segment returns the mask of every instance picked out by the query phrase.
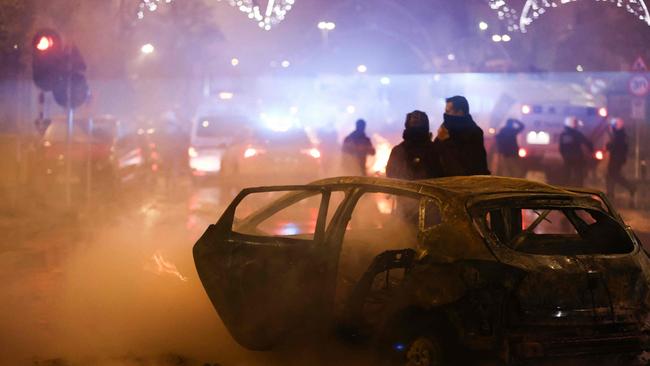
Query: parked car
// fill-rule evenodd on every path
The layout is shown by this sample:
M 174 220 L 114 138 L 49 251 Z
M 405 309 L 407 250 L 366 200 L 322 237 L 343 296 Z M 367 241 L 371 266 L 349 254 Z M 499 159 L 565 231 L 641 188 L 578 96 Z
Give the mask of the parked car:
M 277 184 L 298 180 L 308 182 L 321 177 L 321 153 L 316 144 L 312 142 L 304 129 L 298 128 L 293 128 L 286 131 L 274 131 L 266 129 L 257 130 L 239 138 L 228 147 L 223 155 L 221 175 L 224 181 L 246 182 L 246 184 L 261 184 L 265 182 L 273 182 Z
M 110 192 L 114 188 L 115 178 L 115 170 L 112 162 L 115 143 L 118 135 L 119 121 L 113 117 L 107 116 L 102 116 L 91 119 L 75 119 L 73 125 L 70 148 L 69 153 L 67 142 L 68 126 L 66 117 L 54 117 L 44 132 L 38 152 L 39 156 L 38 169 L 47 187 L 62 186 L 67 182 L 67 160 L 70 159 L 71 166 L 70 183 L 73 187 L 74 199 L 79 201 L 86 192 L 86 187 L 90 181 L 93 191 Z
M 225 152 L 238 137 L 239 133 L 248 123 L 245 118 L 237 115 L 215 114 L 203 114 L 193 120 L 190 136 L 190 145 L 187 149 L 190 169 L 195 180 L 204 177 L 215 177 L 219 175 L 222 169 L 222 163 Z
M 216 224 L 210 226 L 193 248 L 196 268 L 208 296 L 235 341 L 252 350 L 268 350 L 296 339 L 309 339 L 327 329 L 347 343 L 373 345 L 397 364 L 420 365 L 463 364 L 474 355 L 511 364 L 531 359 L 618 354 L 631 359 L 650 347 L 648 328 L 650 261 L 637 238 L 600 192 L 589 190 L 572 190 L 519 179 L 495 177 L 456 177 L 413 182 L 378 178 L 346 177 L 318 181 L 307 185 L 244 189 L 233 201 Z
M 126 133 L 117 140 L 113 149 L 112 159 L 114 168 L 116 172 L 117 183 L 123 188 L 139 188 L 150 189 L 155 186 L 156 180 L 160 166 L 160 155 L 155 128 L 145 125 L 132 132 Z

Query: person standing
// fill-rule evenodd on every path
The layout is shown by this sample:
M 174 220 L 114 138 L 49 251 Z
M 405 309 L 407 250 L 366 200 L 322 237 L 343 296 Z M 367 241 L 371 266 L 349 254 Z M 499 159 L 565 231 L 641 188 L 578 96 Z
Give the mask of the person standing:
M 433 143 L 430 128 L 428 116 L 422 111 L 416 110 L 407 114 L 405 122 L 405 128 L 403 134 L 403 141 L 392 149 L 386 168 L 386 177 L 410 180 L 414 180 L 436 178 L 442 176 L 442 169 L 440 163 L 440 158 Z
M 521 177 L 521 172 L 520 160 L 518 155 L 519 147 L 517 140 L 517 135 L 525 128 L 521 121 L 514 119 L 508 119 L 505 126 L 497 133 L 496 138 L 497 151 L 499 157 L 497 171 L 497 175 L 501 176 L 516 177 Z
M 612 201 L 615 197 L 615 185 L 619 184 L 628 190 L 630 194 L 631 202 L 633 202 L 636 191 L 635 185 L 626 179 L 623 175 L 621 171 L 627 160 L 628 150 L 627 138 L 623 119 L 619 118 L 613 118 L 611 122 L 611 140 L 607 143 L 606 148 L 609 153 L 609 162 L 607 167 L 606 186 L 607 194 Z
M 356 129 L 344 139 L 342 148 L 343 152 L 343 164 L 347 174 L 365 176 L 366 174 L 366 161 L 368 155 L 375 155 L 375 150 L 370 139 L 365 133 L 366 123 L 363 119 L 356 120 Z
M 583 150 L 586 148 L 592 154 L 594 150 L 593 145 L 578 129 L 578 121 L 576 117 L 570 116 L 565 119 L 565 126 L 564 131 L 560 134 L 559 143 L 559 148 L 564 164 L 564 170 L 565 184 L 576 187 L 583 187 L 586 171 L 586 165 L 587 161 Z
M 491 175 L 487 163 L 487 156 L 484 144 L 484 135 L 482 130 L 474 121 L 470 113 L 469 104 L 466 98 L 462 96 L 454 96 L 446 99 L 446 104 L 443 123 L 439 129 L 434 144 L 440 156 L 443 176 Z

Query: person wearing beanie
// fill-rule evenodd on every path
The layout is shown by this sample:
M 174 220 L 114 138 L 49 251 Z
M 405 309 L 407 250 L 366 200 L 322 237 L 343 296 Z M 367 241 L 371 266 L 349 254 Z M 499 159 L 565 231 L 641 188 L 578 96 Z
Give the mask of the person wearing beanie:
M 467 99 L 461 96 L 455 96 L 446 99 L 446 106 L 443 123 L 439 129 L 434 144 L 440 156 L 443 176 L 491 175 L 487 163 L 487 156 L 484 144 L 484 137 L 482 129 L 475 123 L 469 112 L 469 105 Z
M 428 116 L 422 111 L 416 110 L 407 114 L 405 122 L 405 128 L 403 134 L 403 141 L 392 149 L 386 168 L 386 173 L 388 177 L 401 179 L 412 180 L 427 179 L 441 177 L 442 173 L 439 156 L 434 146 L 430 129 Z

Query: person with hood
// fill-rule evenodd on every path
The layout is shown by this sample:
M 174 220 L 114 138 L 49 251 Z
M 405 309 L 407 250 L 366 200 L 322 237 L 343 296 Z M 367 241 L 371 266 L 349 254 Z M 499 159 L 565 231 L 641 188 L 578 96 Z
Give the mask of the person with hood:
M 518 177 L 521 175 L 520 162 L 518 153 L 519 151 L 519 146 L 517 140 L 517 135 L 525 128 L 521 121 L 511 118 L 506 121 L 506 125 L 495 135 L 499 159 L 498 161 L 497 174 L 501 176 Z
M 427 179 L 441 177 L 442 173 L 439 156 L 434 145 L 430 131 L 429 120 L 427 114 L 418 110 L 416 110 L 406 115 L 405 128 L 403 134 L 403 141 L 392 149 L 386 168 L 386 177 L 411 180 Z
M 565 119 L 565 127 L 559 138 L 559 147 L 560 153 L 564 162 L 564 170 L 565 184 L 576 187 L 582 187 L 583 185 L 586 172 L 586 158 L 584 152 L 584 148 L 593 153 L 594 150 L 592 142 L 587 139 L 578 129 L 579 122 L 576 117 L 570 116 Z
M 487 163 L 487 156 L 484 144 L 483 131 L 474 121 L 470 115 L 469 104 L 466 98 L 462 96 L 454 96 L 446 99 L 444 121 L 439 130 L 434 144 L 440 156 L 443 176 L 491 175 Z
M 357 175 L 366 176 L 366 161 L 368 155 L 375 155 L 375 150 L 370 139 L 365 133 L 366 123 L 363 119 L 356 120 L 356 129 L 344 139 L 342 148 L 343 152 L 343 161 L 346 172 L 351 175 Z
M 605 147 L 609 153 L 609 162 L 607 167 L 606 186 L 607 194 L 612 201 L 615 196 L 615 185 L 619 184 L 628 190 L 632 201 L 636 192 L 636 187 L 622 175 L 621 171 L 627 160 L 628 148 L 626 132 L 624 128 L 624 121 L 620 118 L 613 118 L 611 121 L 611 139 Z

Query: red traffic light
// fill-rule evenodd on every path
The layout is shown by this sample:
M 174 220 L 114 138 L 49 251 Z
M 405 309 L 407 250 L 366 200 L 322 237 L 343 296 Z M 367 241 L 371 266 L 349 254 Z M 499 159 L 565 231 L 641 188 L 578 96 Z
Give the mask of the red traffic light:
M 60 35 L 55 30 L 49 29 L 42 29 L 35 33 L 33 38 L 32 45 L 35 51 L 42 54 L 56 52 L 62 48 L 61 39 Z
M 37 50 L 42 51 L 46 51 L 54 46 L 54 42 L 52 38 L 53 37 L 45 36 L 41 36 L 38 40 L 35 46 Z

